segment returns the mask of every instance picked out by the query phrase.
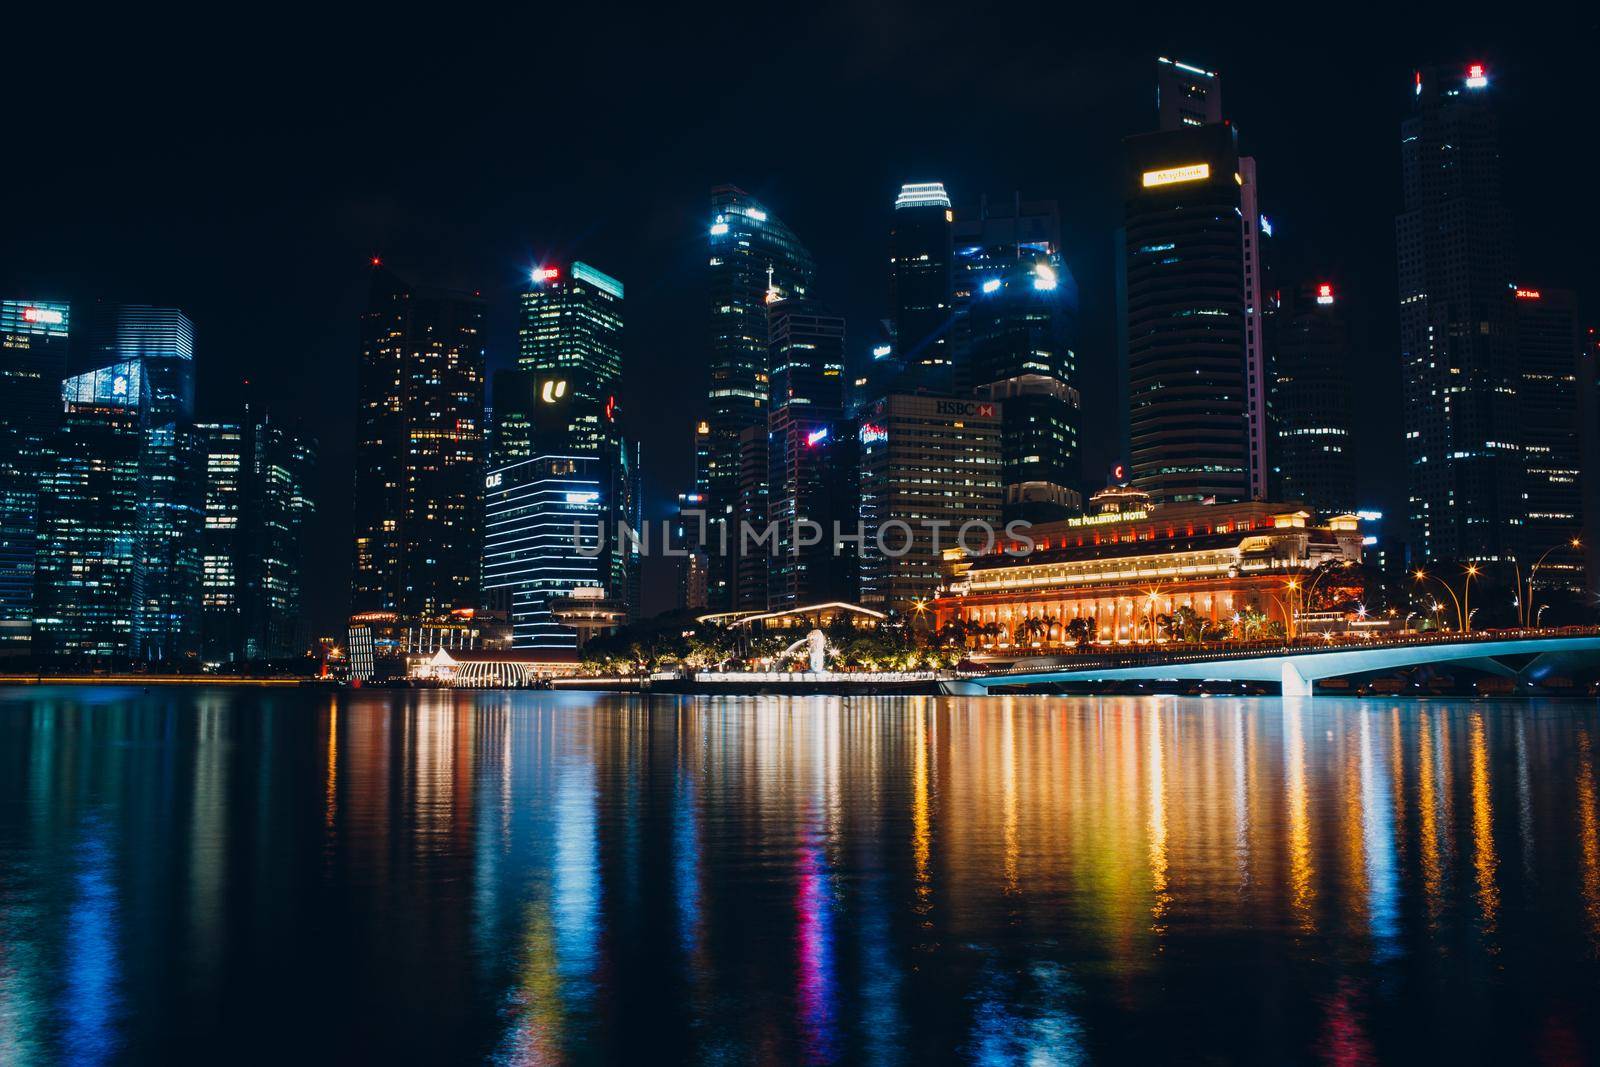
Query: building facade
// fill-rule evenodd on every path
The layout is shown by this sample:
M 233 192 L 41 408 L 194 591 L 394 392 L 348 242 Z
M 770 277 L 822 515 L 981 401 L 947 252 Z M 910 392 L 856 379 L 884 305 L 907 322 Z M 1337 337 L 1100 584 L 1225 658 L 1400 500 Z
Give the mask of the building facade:
M 68 347 L 71 331 L 71 309 L 66 303 L 5 299 L 0 302 L 0 395 L 6 399 L 0 406 L 0 657 L 28 654 L 31 643 L 41 484 L 48 471 L 48 446 L 62 414 L 60 382 L 66 375 Z
M 367 309 L 362 313 L 356 426 L 352 603 L 354 613 L 393 612 L 410 618 L 431 616 L 478 606 L 485 412 L 483 325 L 485 304 L 478 296 L 411 285 L 374 259 Z
M 1396 221 L 1409 521 L 1413 552 L 1420 558 L 1494 563 L 1514 559 L 1523 549 L 1526 512 L 1523 495 L 1522 418 L 1510 279 L 1508 220 L 1501 187 L 1498 123 L 1489 76 L 1483 65 L 1462 65 L 1456 69 L 1422 69 L 1414 75 L 1413 111 L 1400 127 L 1404 209 Z
M 986 543 L 985 528 L 999 536 L 1003 501 L 1001 438 L 1003 412 L 1001 404 L 988 401 L 894 393 L 862 410 L 859 427 L 861 544 L 860 603 L 878 610 L 922 614 L 941 582 L 942 551 L 964 540 L 979 549 Z M 963 526 L 974 524 L 962 539 Z
M 509 615 L 514 649 L 577 649 L 577 632 L 560 624 L 552 611 L 551 603 L 569 596 L 575 588 L 604 586 L 606 549 L 617 531 L 602 528 L 605 512 L 599 457 L 591 455 L 539 455 L 489 472 L 485 479 L 484 587 L 488 603 Z
M 306 528 L 315 511 L 308 487 L 315 461 L 315 443 L 247 405 L 239 422 L 201 424 L 198 429 L 206 457 L 204 541 L 202 562 L 203 654 L 207 660 L 222 662 L 289 658 L 309 649 L 309 631 L 304 617 L 303 586 Z
M 1292 636 L 1298 623 L 1329 590 L 1307 586 L 1307 577 L 1317 568 L 1361 560 L 1359 520 L 1344 515 L 1318 525 L 1303 511 L 1269 503 L 1251 502 L 1216 506 L 1180 504 L 1092 515 L 1032 527 L 1030 544 L 1003 544 L 979 558 L 957 562 L 934 608 L 940 628 L 959 621 L 971 646 L 1010 649 L 1066 646 L 1078 640 L 1069 629 L 1075 619 L 1094 620 L 1088 631 L 1100 644 L 1130 644 L 1165 640 L 1161 621 L 1186 607 L 1215 632 L 1264 637 L 1268 624 Z

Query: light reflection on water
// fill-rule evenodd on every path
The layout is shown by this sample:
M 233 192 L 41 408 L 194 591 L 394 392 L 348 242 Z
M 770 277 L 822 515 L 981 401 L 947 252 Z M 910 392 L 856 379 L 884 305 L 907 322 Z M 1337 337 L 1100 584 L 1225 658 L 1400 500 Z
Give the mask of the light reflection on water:
M 411 1059 L 891 1062 L 1192 1058 L 1600 1056 L 1592 1003 L 1600 973 L 1600 837 L 1593 704 L 1096 698 L 653 699 L 561 694 L 135 692 L 67 689 L 0 692 L 0 1063 L 142 1059 Z

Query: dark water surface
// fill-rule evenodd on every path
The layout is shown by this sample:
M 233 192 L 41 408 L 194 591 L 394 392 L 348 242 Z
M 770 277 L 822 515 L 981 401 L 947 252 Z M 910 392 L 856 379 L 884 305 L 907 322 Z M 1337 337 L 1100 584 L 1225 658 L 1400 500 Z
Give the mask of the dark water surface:
M 75 1062 L 819 1062 L 1265 1060 L 1579 1060 L 1600 1058 L 1600 731 L 1594 703 L 1137 698 L 650 699 L 573 694 L 54 689 L 0 691 L 0 1064 Z

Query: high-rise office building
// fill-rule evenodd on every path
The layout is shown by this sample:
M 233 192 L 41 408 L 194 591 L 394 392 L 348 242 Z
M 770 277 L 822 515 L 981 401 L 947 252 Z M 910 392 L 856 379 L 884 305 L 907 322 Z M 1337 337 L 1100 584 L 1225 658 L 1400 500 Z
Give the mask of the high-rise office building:
M 1272 370 L 1268 339 L 1269 322 L 1276 309 L 1276 294 L 1270 280 L 1272 225 L 1263 211 L 1255 158 L 1240 155 L 1234 177 L 1239 187 L 1239 224 L 1241 231 L 1241 270 L 1244 300 L 1243 325 L 1245 370 L 1244 375 L 1247 492 L 1250 499 L 1266 499 L 1271 495 L 1270 478 L 1273 462 L 1269 454 L 1275 435 L 1271 405 Z M 1157 57 L 1157 129 L 1169 132 L 1224 122 L 1220 74 L 1165 57 Z
M 127 409 L 134 415 L 139 441 L 135 520 L 128 534 L 136 545 L 131 655 L 148 660 L 177 660 L 200 653 L 201 547 L 203 523 L 204 459 L 194 429 L 194 333 L 191 321 L 178 309 L 137 305 L 102 305 L 80 314 L 70 365 L 86 369 L 61 384 L 62 402 L 84 408 L 74 421 L 85 439 L 103 439 L 116 455 L 122 454 L 120 434 L 107 436 L 89 428 L 103 408 Z
M 854 530 L 857 510 L 856 443 L 852 425 L 843 420 L 845 321 L 806 300 L 781 300 L 770 305 L 772 403 L 765 442 L 766 521 L 775 525 L 776 550 L 764 559 L 766 574 L 765 606 L 775 609 L 854 598 L 858 565 L 854 551 L 838 552 L 833 537 L 834 529 Z
M 744 466 L 739 435 L 751 426 L 765 427 L 769 400 L 769 342 L 767 305 L 779 299 L 806 299 L 816 270 L 810 254 L 786 225 L 761 202 L 735 186 L 720 186 L 712 189 L 709 237 L 709 302 L 712 345 L 706 447 L 695 490 L 713 523 L 734 518 Z M 708 551 L 708 606 L 721 611 L 733 607 L 737 572 L 732 555 Z M 707 531 L 714 542 L 719 535 Z
M 39 531 L 39 491 L 47 469 L 47 447 L 61 416 L 60 382 L 66 375 L 71 310 L 66 303 L 3 299 L 0 303 L 0 430 L 0 657 L 29 653 L 34 605 L 35 565 Z
M 1273 399 L 1277 430 L 1276 455 L 1280 499 L 1305 503 L 1324 515 L 1351 512 L 1357 507 L 1352 447 L 1353 417 L 1350 340 L 1341 296 L 1331 282 L 1314 282 L 1301 287 L 1281 309 L 1275 344 Z
M 1046 201 L 1033 216 L 1050 220 L 1046 231 L 1021 242 L 1011 236 L 1009 224 L 986 236 L 991 243 L 965 243 L 959 251 L 961 325 L 959 362 L 963 384 L 982 400 L 998 401 L 1004 415 L 1002 472 L 1007 517 L 1044 521 L 1075 513 L 1081 505 L 1076 357 L 1071 345 L 1078 309 L 1077 283 L 1059 255 L 1055 203 Z M 981 227 L 970 227 L 967 236 L 980 242 L 986 239 Z M 1025 217 L 1017 199 L 1011 217 Z
M 545 381 L 571 395 L 574 420 L 566 450 L 598 455 L 611 449 L 618 436 L 614 420 L 615 396 L 622 372 L 624 286 L 620 281 L 579 260 L 567 266 L 546 265 L 533 269 L 531 287 L 522 297 L 522 315 L 519 336 L 518 368 L 535 373 L 542 386 Z
M 567 597 L 577 588 L 601 588 L 604 583 L 602 482 L 595 472 L 602 462 L 599 456 L 537 455 L 488 472 L 485 478 L 484 588 L 488 601 L 503 604 L 511 619 L 513 647 L 524 650 L 577 648 L 577 632 L 560 624 L 551 610 L 552 602 Z M 605 530 L 607 546 L 615 531 Z
M 39 497 L 39 524 L 33 652 L 41 658 L 129 661 L 140 655 L 136 623 L 144 594 L 140 536 L 143 434 L 140 406 L 148 386 L 142 363 L 133 359 L 56 385 L 63 411 L 48 444 L 50 458 Z
M 531 378 L 503 379 L 513 389 L 506 404 L 497 393 L 495 401 L 505 426 L 501 439 L 512 446 L 513 458 L 536 456 L 594 456 L 590 474 L 601 483 L 601 522 L 613 533 L 621 522 L 638 527 L 637 449 L 631 449 L 623 433 L 617 395 L 623 364 L 625 286 L 621 281 L 580 260 L 566 265 L 547 264 L 533 269 L 530 290 L 523 295 L 518 368 Z M 601 570 L 605 596 L 631 610 L 637 607 L 635 588 L 640 567 L 636 549 L 609 537 Z M 519 426 L 525 422 L 531 433 L 527 447 L 515 446 Z
M 315 458 L 315 444 L 247 404 L 238 422 L 201 424 L 197 429 L 206 455 L 205 522 L 202 575 L 204 657 L 219 662 L 286 658 L 304 652 L 309 644 L 303 609 L 303 574 L 305 526 L 314 512 L 308 484 Z
M 895 199 L 890 243 L 890 290 L 894 332 L 891 353 L 875 357 L 872 366 L 879 371 L 879 388 L 919 388 L 948 393 L 955 387 L 952 287 L 952 226 L 954 218 L 951 202 L 941 182 L 905 183 Z M 891 366 L 897 373 L 884 373 Z
M 1527 515 L 1525 554 L 1528 564 L 1545 557 L 1530 577 L 1539 584 L 1576 590 L 1585 589 L 1583 538 L 1582 456 L 1579 372 L 1583 337 L 1575 292 L 1544 287 L 1517 286 L 1511 289 L 1521 387 L 1521 417 Z M 1574 538 L 1580 540 L 1580 547 L 1570 547 Z
M 979 523 L 967 531 L 966 546 L 980 552 L 988 544 L 983 529 L 998 533 L 1003 501 L 1001 449 L 1002 409 L 997 402 L 894 393 L 862 410 L 858 434 L 860 450 L 860 514 L 866 535 L 861 545 L 860 603 L 910 614 L 925 608 L 942 579 L 942 550 L 959 547 L 963 524 Z
M 1489 74 L 1480 63 L 1450 69 L 1424 69 L 1414 75 L 1413 111 L 1400 128 L 1404 210 L 1396 219 L 1401 355 L 1404 380 L 1404 428 L 1409 475 L 1408 506 L 1413 553 L 1420 558 L 1486 562 L 1510 560 L 1522 552 L 1524 527 L 1522 428 L 1510 282 L 1509 231 L 1501 188 L 1497 122 Z
M 436 618 L 456 609 L 478 607 L 484 438 L 484 302 L 475 295 L 410 285 L 374 259 L 367 309 L 362 313 L 356 430 L 355 543 L 351 602 L 356 613 L 391 612 L 409 618 Z
M 1119 249 L 1119 298 L 1129 397 L 1132 484 L 1160 503 L 1246 500 L 1250 495 L 1250 477 L 1244 252 L 1240 191 L 1242 181 L 1233 128 L 1222 123 L 1132 136 L 1125 141 L 1127 163 L 1125 224 Z

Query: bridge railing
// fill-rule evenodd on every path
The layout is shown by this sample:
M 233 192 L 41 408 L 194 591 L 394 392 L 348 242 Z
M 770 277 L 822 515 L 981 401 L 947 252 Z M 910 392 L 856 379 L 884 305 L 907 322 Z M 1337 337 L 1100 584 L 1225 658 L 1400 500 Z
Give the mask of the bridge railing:
M 1189 663 L 1223 659 L 1234 660 L 1277 657 L 1287 655 L 1309 655 L 1326 652 L 1448 644 L 1455 645 L 1557 637 L 1600 636 L 1600 627 L 1569 626 L 1554 628 L 1437 633 L 1416 633 L 1394 636 L 1370 634 L 1332 635 L 1290 640 L 1253 641 L 1171 642 L 1153 647 L 1077 653 L 1046 654 L 1012 662 L 1007 666 L 972 673 L 987 677 L 1032 674 L 1058 670 L 1111 669 Z

